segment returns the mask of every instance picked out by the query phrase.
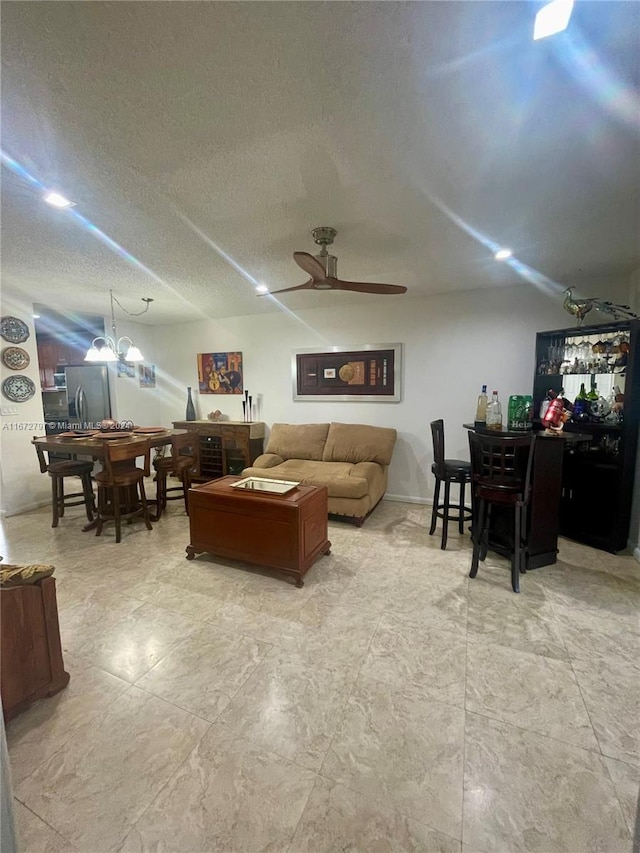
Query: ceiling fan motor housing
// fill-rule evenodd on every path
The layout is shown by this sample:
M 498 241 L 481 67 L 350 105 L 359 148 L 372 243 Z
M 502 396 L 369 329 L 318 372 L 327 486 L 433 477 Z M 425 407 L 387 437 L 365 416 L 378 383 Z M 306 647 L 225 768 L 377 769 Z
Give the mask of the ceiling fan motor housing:
M 325 226 L 312 229 L 311 233 L 315 242 L 319 245 L 325 246 L 332 244 L 337 234 L 337 230 L 331 227 Z
M 336 229 L 327 226 L 323 226 L 312 229 L 311 233 L 315 242 L 322 247 L 319 254 L 314 256 L 323 265 L 326 277 L 337 278 L 337 257 L 328 253 L 326 247 L 332 244 L 337 233 Z
M 324 254 L 320 253 L 314 257 L 324 266 L 326 277 L 333 278 L 337 278 L 337 257 L 327 253 Z

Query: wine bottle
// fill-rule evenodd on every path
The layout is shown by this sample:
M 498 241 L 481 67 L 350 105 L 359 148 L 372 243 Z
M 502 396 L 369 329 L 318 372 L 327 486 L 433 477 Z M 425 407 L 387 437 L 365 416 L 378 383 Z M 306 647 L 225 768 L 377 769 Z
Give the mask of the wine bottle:
M 191 387 L 187 387 L 187 396 L 186 419 L 188 421 L 196 421 L 196 416 L 195 409 L 192 397 L 192 392 Z
M 587 403 L 588 398 L 584 383 L 581 383 L 580 390 L 575 399 L 573 413 L 572 417 L 574 421 L 583 421 L 588 418 Z
M 476 429 L 486 427 L 486 416 L 488 399 L 487 396 L 487 386 L 483 384 L 481 393 L 478 397 L 475 419 L 475 425 Z
M 491 430 L 502 431 L 502 411 L 501 404 L 498 397 L 498 391 L 494 390 L 492 394 L 492 399 L 487 403 L 486 418 L 486 428 Z

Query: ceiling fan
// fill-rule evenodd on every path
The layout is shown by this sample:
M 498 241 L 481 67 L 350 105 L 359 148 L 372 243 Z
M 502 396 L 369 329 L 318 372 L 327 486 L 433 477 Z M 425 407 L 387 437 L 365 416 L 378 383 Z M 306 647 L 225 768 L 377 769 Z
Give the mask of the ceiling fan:
M 346 281 L 337 278 L 337 257 L 328 253 L 327 246 L 332 244 L 338 231 L 330 227 L 318 227 L 311 231 L 314 241 L 321 246 L 319 254 L 315 256 L 305 252 L 294 252 L 293 256 L 296 263 L 307 273 L 312 277 L 304 284 L 270 292 L 274 294 L 307 289 L 312 290 L 338 290 L 377 294 L 402 294 L 408 290 L 405 286 L 389 284 Z

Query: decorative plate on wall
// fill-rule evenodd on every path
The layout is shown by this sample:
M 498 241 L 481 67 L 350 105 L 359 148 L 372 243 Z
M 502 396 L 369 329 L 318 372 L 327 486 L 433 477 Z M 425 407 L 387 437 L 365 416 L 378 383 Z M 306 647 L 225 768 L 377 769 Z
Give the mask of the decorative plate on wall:
M 32 398 L 36 392 L 36 388 L 35 384 L 29 377 L 22 375 L 15 375 L 9 377 L 2 382 L 2 391 L 5 397 L 14 402 L 25 402 Z
M 13 347 L 5 347 L 2 351 L 1 357 L 4 365 L 12 370 L 24 370 L 30 363 L 30 357 L 26 350 L 20 347 L 11 346 Z
M 0 321 L 0 336 L 11 343 L 16 344 L 26 341 L 30 334 L 28 326 L 21 319 L 11 316 L 3 316 Z

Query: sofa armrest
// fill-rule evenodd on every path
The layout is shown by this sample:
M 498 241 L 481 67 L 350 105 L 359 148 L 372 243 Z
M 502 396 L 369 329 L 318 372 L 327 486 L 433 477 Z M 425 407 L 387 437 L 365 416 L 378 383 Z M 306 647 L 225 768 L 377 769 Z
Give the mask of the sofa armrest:
M 266 453 L 257 457 L 252 466 L 254 468 L 261 468 L 266 469 L 274 467 L 283 463 L 284 459 L 279 455 L 271 453 Z
M 388 478 L 387 475 L 387 467 L 374 462 L 361 462 L 353 465 L 351 473 L 351 477 L 358 477 L 366 479 L 369 487 L 368 492 L 373 504 L 374 506 L 382 497 L 386 491 Z
M 351 476 L 364 478 L 371 483 L 377 481 L 384 473 L 386 467 L 374 462 L 367 461 L 354 464 L 351 471 Z

